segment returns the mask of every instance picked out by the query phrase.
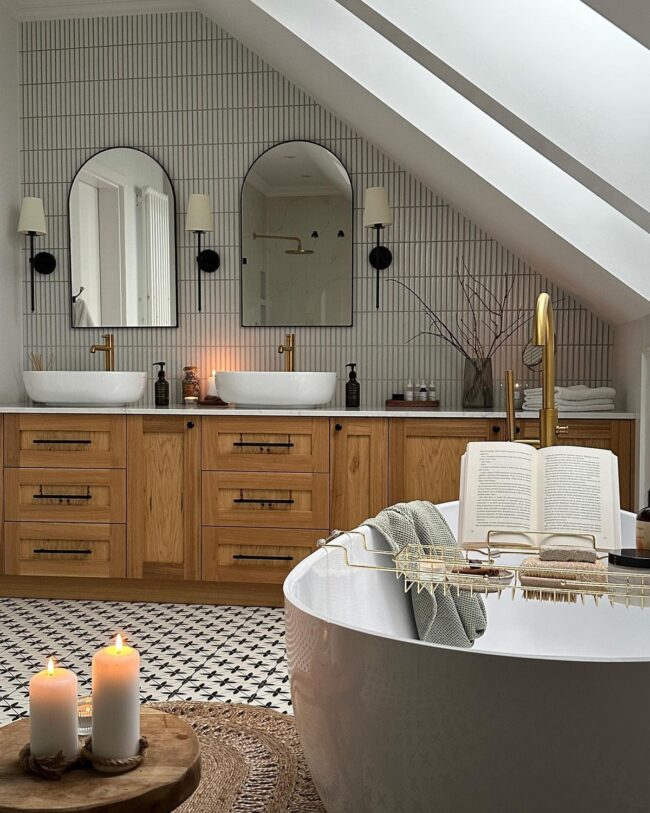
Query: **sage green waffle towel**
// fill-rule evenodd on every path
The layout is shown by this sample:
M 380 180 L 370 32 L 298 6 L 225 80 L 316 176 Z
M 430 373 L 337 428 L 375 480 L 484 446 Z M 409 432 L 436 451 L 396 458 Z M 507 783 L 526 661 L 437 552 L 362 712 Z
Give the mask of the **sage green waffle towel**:
M 487 624 L 487 619 L 483 598 L 462 590 L 457 596 L 455 589 L 444 596 L 442 588 L 438 586 L 432 594 L 425 590 L 418 593 L 414 586 L 410 591 L 415 621 L 420 639 L 432 643 L 468 648 L 473 646 L 474 640 L 484 634 Z M 383 510 L 375 517 L 363 523 L 378 530 L 386 540 L 391 550 L 397 552 L 407 544 L 434 545 L 457 551 L 459 564 L 464 562 L 456 540 L 446 521 L 434 504 L 426 501 L 415 501 L 407 503 L 399 503 Z

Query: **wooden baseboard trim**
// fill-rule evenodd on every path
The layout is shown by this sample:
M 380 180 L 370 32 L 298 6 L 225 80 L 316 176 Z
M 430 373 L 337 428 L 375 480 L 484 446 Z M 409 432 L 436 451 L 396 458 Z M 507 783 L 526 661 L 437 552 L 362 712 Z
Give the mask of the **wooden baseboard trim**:
M 0 597 L 71 599 L 109 601 L 132 601 L 147 602 L 280 607 L 284 604 L 281 585 L 204 582 L 189 581 L 185 582 L 173 582 L 169 580 L 66 578 L 0 576 Z

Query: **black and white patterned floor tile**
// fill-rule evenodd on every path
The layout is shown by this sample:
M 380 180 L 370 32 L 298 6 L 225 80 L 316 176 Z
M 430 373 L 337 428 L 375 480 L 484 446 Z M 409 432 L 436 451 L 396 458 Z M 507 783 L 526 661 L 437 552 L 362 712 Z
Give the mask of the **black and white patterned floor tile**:
M 271 608 L 22 599 L 0 599 L 0 626 L 3 644 L 0 668 L 0 726 L 28 713 L 28 685 L 30 677 L 42 668 L 48 655 L 54 654 L 61 664 L 77 673 L 80 696 L 90 694 L 92 653 L 108 643 L 117 631 L 123 631 L 141 654 L 141 694 L 143 702 L 173 699 L 249 703 L 267 706 L 287 713 L 291 708 L 285 655 L 283 610 Z

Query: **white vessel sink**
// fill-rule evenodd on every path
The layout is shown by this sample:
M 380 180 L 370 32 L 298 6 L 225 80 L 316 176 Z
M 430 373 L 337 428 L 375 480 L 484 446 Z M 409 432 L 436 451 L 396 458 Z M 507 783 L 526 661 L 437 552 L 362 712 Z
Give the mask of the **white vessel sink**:
M 146 374 L 142 372 L 114 371 L 24 371 L 23 376 L 24 384 L 30 398 L 35 402 L 53 405 L 82 405 L 111 406 L 129 404 L 138 401 L 143 395 L 146 383 Z
M 330 372 L 248 372 L 218 372 L 216 378 L 217 389 L 221 398 L 226 401 L 242 407 L 282 408 L 306 408 L 328 403 L 333 397 L 336 384 L 336 373 Z

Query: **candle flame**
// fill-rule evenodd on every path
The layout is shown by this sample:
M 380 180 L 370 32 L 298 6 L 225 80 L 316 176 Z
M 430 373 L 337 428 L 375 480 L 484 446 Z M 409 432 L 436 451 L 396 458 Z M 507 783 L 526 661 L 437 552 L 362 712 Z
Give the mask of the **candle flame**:
M 123 648 L 123 638 L 122 636 L 119 632 L 116 636 L 116 643 L 115 641 L 116 650 L 118 653 L 122 652 Z
M 54 675 L 55 666 L 55 662 L 53 657 L 49 657 L 47 665 L 47 673 L 50 677 Z
M 217 370 L 213 369 L 211 374 L 214 379 L 216 376 L 216 371 Z

